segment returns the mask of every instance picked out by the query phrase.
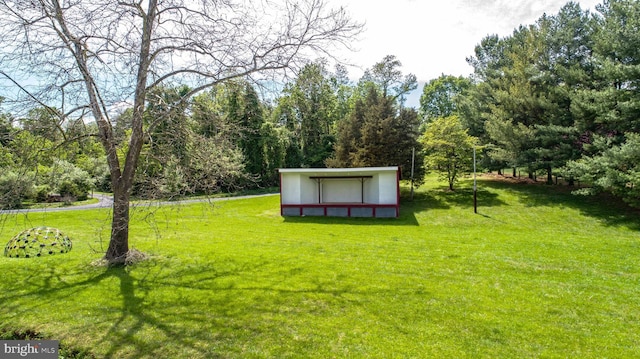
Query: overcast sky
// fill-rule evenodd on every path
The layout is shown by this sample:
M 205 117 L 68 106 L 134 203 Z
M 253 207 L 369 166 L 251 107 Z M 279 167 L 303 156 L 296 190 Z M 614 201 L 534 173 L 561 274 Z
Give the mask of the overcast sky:
M 365 29 L 360 41 L 352 44 L 358 51 L 353 53 L 345 52 L 343 56 L 356 66 L 349 68 L 350 76 L 357 80 L 365 69 L 371 67 L 387 55 L 395 55 L 403 64 L 402 70 L 404 74 L 411 73 L 415 74 L 420 82 L 419 90 L 421 94 L 424 83 L 443 74 L 458 75 L 469 75 L 473 70 L 466 62 L 466 58 L 473 55 L 474 48 L 486 35 L 493 34 L 504 36 L 511 34 L 520 24 L 527 25 L 532 24 L 545 13 L 555 15 L 568 0 L 330 0 L 331 5 L 345 7 L 354 20 L 365 23 Z M 595 5 L 601 3 L 601 0 L 582 0 L 578 1 L 582 8 L 595 12 Z M 408 105 L 417 105 L 415 98 L 409 101 Z

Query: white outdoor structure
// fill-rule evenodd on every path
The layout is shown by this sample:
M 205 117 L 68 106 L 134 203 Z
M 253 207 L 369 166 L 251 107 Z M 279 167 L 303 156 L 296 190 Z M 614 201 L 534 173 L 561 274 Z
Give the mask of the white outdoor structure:
M 342 168 L 330 168 L 326 169 L 314 168 L 280 169 L 281 216 L 326 216 L 349 217 L 376 217 L 393 218 L 399 216 L 399 167 Z

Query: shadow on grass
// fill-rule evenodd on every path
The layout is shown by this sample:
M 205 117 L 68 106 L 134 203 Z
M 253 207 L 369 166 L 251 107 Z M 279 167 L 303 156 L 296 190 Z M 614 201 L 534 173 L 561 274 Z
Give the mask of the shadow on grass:
M 368 225 L 403 226 L 419 226 L 420 224 L 416 217 L 417 214 L 431 210 L 438 209 L 448 209 L 454 207 L 473 208 L 473 188 L 461 187 L 451 192 L 447 187 L 440 188 L 428 191 L 415 191 L 412 200 L 409 192 L 403 188 L 401 194 L 400 214 L 398 218 L 353 218 L 312 216 L 296 217 L 284 217 L 285 222 L 290 223 L 307 223 L 332 225 L 336 224 L 345 225 Z M 477 196 L 480 205 L 485 207 L 506 205 L 506 203 L 498 198 L 499 195 L 486 189 L 478 189 Z
M 415 192 L 413 200 L 409 199 L 409 194 L 403 194 L 405 198 L 404 205 L 409 212 L 417 213 L 427 211 L 433 209 L 448 209 L 453 207 L 468 208 L 472 208 L 474 204 L 473 199 L 473 188 L 466 186 L 461 186 L 457 187 L 452 191 L 444 186 L 439 188 L 434 189 L 424 192 Z M 485 207 L 502 206 L 507 204 L 499 198 L 498 194 L 483 188 L 477 188 L 477 196 L 478 204 Z
M 14 309 L 27 312 L 52 302 L 67 302 L 71 306 L 81 304 L 84 311 L 99 312 L 90 323 L 73 325 L 70 334 L 85 338 L 82 348 L 88 357 L 113 358 L 147 358 L 184 357 L 217 358 L 232 355 L 243 356 L 258 348 L 265 356 L 277 355 L 278 348 L 260 346 L 274 339 L 291 340 L 291 333 L 283 317 L 295 316 L 310 317 L 324 314 L 331 306 L 341 307 L 344 302 L 358 304 L 368 296 L 428 295 L 419 288 L 391 289 L 365 288 L 333 278 L 306 278 L 304 269 L 293 274 L 284 269 L 283 276 L 269 275 L 264 281 L 263 272 L 281 267 L 272 262 L 242 263 L 226 260 L 220 267 L 199 265 L 175 268 L 165 266 L 163 262 L 147 263 L 131 268 L 106 268 L 87 278 L 74 282 L 68 278 L 62 282 L 56 280 L 58 274 L 53 271 L 41 274 L 48 277 L 40 287 L 35 287 L 11 298 L 3 298 L 3 303 L 20 301 L 22 304 Z M 101 290 L 110 300 L 95 302 L 77 301 L 74 297 Z M 289 282 L 292 275 L 304 278 L 301 282 Z M 56 320 L 55 314 L 46 319 Z M 243 352 L 243 346 L 248 348 L 249 352 Z
M 369 226 L 373 225 L 394 226 L 420 226 L 413 212 L 404 210 L 403 206 L 401 204 L 400 211 L 400 216 L 397 218 L 359 218 L 353 217 L 349 218 L 345 217 L 327 217 L 321 216 L 283 217 L 285 223 L 307 223 L 333 225 L 364 225 Z
M 86 269 L 86 271 L 97 273 L 79 281 L 69 280 L 69 276 L 82 276 L 82 271 L 73 274 L 65 273 L 67 278 L 61 282 L 59 273 L 53 269 L 35 274 L 42 280 L 41 285 L 34 285 L 30 290 L 17 293 L 7 293 L 0 295 L 0 299 L 3 303 L 3 311 L 9 311 L 19 317 L 26 316 L 35 311 L 50 311 L 46 307 L 53 302 L 65 302 L 72 306 L 77 303 L 76 297 L 111 284 L 105 283 L 116 278 L 120 290 L 107 293 L 106 305 L 82 302 L 91 307 L 91 311 L 103 311 L 97 315 L 99 319 L 85 326 L 76 324 L 72 329 L 80 337 L 86 337 L 86 333 L 90 333 L 90 339 L 82 340 L 83 345 L 81 358 L 116 358 L 125 357 L 129 358 L 166 357 L 163 353 L 166 345 L 188 349 L 199 357 L 216 358 L 217 356 L 201 346 L 192 344 L 205 339 L 191 333 L 187 335 L 183 332 L 178 320 L 170 313 L 177 305 L 190 303 L 175 302 L 162 307 L 150 307 L 147 301 L 148 294 L 157 288 L 161 288 L 163 284 L 155 282 L 158 278 L 148 278 L 152 270 L 160 268 L 157 264 L 150 266 L 146 264 L 137 266 L 135 271 L 138 275 L 134 277 L 126 267 L 112 267 L 102 269 Z M 27 332 L 31 329 L 6 327 L 2 331 Z M 52 319 L 57 316 L 54 314 L 44 318 Z M 162 338 L 167 341 L 159 342 L 157 338 Z M 108 326 L 108 330 L 96 329 Z M 190 323 L 194 327 L 198 328 L 198 324 Z M 94 350 L 101 346 L 104 350 Z M 198 318 L 204 322 L 207 318 Z M 144 331 L 156 333 L 151 335 Z M 56 340 L 60 338 L 48 338 Z
M 488 179 L 481 179 L 478 185 L 489 190 L 510 191 L 516 193 L 521 200 L 528 207 L 534 207 L 541 206 L 548 207 L 577 209 L 586 216 L 596 218 L 606 225 L 613 226 L 623 225 L 635 230 L 640 230 L 640 210 L 632 208 L 619 199 L 605 193 L 593 196 L 576 195 L 571 192 L 578 188 L 565 185 L 549 185 L 541 183 L 514 183 Z

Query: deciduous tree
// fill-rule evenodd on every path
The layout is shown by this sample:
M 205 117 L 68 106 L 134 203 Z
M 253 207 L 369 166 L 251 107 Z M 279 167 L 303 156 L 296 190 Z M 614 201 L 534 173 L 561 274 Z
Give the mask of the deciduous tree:
M 448 181 L 449 189 L 454 190 L 455 183 L 459 180 L 459 176 L 464 173 L 468 173 L 472 168 L 473 162 L 473 148 L 477 143 L 477 139 L 469 135 L 466 130 L 462 125 L 458 117 L 454 116 L 444 117 L 436 119 L 428 125 L 421 139 L 425 152 L 425 159 L 427 170 L 436 170 L 442 177 Z
M 463 77 L 458 77 L 450 75 L 443 75 L 426 83 L 423 88 L 423 92 L 420 98 L 420 113 L 423 119 L 427 123 L 437 118 L 450 116 L 458 113 L 458 100 L 472 85 L 470 79 Z
M 59 0 L 28 1 L 7 0 L 0 2 L 0 36 L 3 45 L 0 51 L 0 74 L 28 93 L 28 97 L 50 106 L 69 116 L 89 110 L 99 129 L 98 135 L 106 153 L 114 199 L 111 235 L 105 258 L 112 263 L 123 263 L 129 251 L 129 202 L 137 166 L 144 142 L 153 129 L 145 126 L 143 117 L 150 91 L 159 86 L 186 84 L 192 89 L 177 102 L 184 102 L 191 96 L 226 80 L 294 67 L 312 51 L 320 51 L 329 56 L 331 49 L 328 44 L 347 43 L 362 27 L 353 23 L 342 9 L 330 10 L 322 0 L 268 2 L 208 1 L 189 2 L 180 0 L 119 1 L 101 0 L 86 2 Z M 125 156 L 120 158 L 112 124 L 112 108 L 125 102 L 131 103 L 131 133 Z
M 280 102 L 278 111 L 283 118 L 287 127 L 291 132 L 296 141 L 291 143 L 298 143 L 301 157 L 301 167 L 324 167 L 325 160 L 332 154 L 335 140 L 335 124 L 338 119 L 339 110 L 336 94 L 335 78 L 326 70 L 326 61 L 319 60 L 305 66 L 300 72 L 294 82 L 285 88 L 283 98 Z

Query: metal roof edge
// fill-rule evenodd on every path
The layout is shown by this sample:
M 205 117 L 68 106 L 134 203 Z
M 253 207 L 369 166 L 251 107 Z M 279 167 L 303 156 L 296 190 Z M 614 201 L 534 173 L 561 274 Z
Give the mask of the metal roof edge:
M 281 173 L 330 173 L 334 174 L 337 173 L 360 172 L 385 172 L 398 171 L 400 166 L 389 166 L 387 167 L 369 167 L 347 168 L 281 168 L 277 170 Z

